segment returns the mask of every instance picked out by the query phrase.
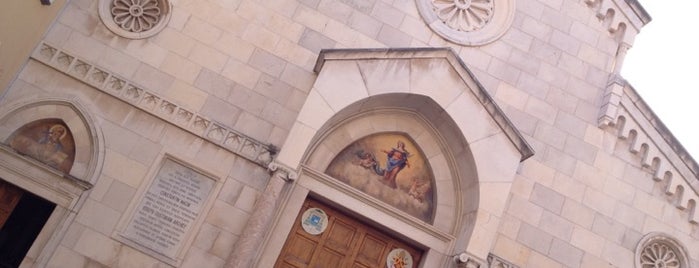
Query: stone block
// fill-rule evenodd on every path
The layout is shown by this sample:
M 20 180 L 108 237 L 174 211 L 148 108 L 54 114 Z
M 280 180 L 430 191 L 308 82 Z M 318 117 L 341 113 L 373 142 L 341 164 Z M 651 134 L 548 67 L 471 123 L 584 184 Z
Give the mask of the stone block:
M 577 161 L 575 158 L 556 149 L 551 147 L 546 147 L 542 160 L 545 165 L 555 168 L 557 171 L 569 176 L 573 174 L 575 170 Z
M 155 68 L 148 64 L 141 64 L 136 71 L 133 77 L 133 81 L 148 90 L 151 91 L 162 94 L 167 92 L 167 91 L 172 85 L 175 79 L 176 78 L 172 75 L 164 72 Z
M 498 236 L 493 249 L 493 253 L 502 258 L 516 265 L 525 265 L 529 257 L 531 251 L 530 249 L 515 241 L 503 236 Z
M 84 35 L 91 35 L 95 29 L 96 25 L 100 23 L 98 18 L 97 18 L 96 14 L 92 14 L 88 11 L 81 9 L 79 6 L 71 4 L 67 4 L 62 14 L 58 17 L 58 21 L 63 24 Z
M 562 130 L 551 125 L 542 122 L 538 124 L 537 123 L 537 127 L 533 135 L 534 137 L 559 150 L 563 150 L 566 143 L 565 144 L 568 134 Z
M 56 249 L 48 263 L 46 267 L 54 268 L 63 267 L 84 267 L 86 262 L 85 257 L 75 252 L 74 251 L 63 246 L 56 247 Z
M 490 63 L 487 70 L 490 74 L 497 78 L 502 80 L 505 82 L 513 85 L 517 83 L 518 78 L 521 72 L 519 69 L 512 65 L 508 62 L 503 61 L 493 58 Z
M 495 98 L 503 102 L 504 103 L 509 105 L 516 109 L 520 110 L 524 110 L 525 105 L 528 99 L 528 94 L 525 92 L 509 84 L 505 83 L 500 83 L 500 85 L 497 89 L 497 93 L 495 94 Z
M 602 258 L 617 267 L 634 267 L 634 253 L 629 250 L 624 248 L 613 242 L 608 241 L 605 245 L 603 250 L 603 254 Z
M 115 264 L 113 265 L 116 267 L 144 268 L 159 267 L 162 265 L 160 261 L 142 252 L 137 250 L 130 247 L 121 247 Z
M 222 30 L 216 27 L 197 17 L 191 16 L 181 32 L 195 39 L 196 40 L 205 44 L 212 44 L 217 41 L 222 33 Z
M 127 78 L 131 78 L 141 63 L 135 58 L 125 54 L 118 50 L 108 47 L 104 49 L 104 53 L 100 59 L 96 63 L 101 66 L 119 75 Z
M 599 214 L 596 215 L 591 231 L 603 237 L 612 243 L 619 244 L 623 243 L 623 237 L 626 231 L 626 227 L 612 218 Z
M 587 253 L 585 253 L 581 264 L 581 268 L 611 268 L 615 266 L 611 263 L 591 254 Z
M 201 65 L 190 60 L 173 53 L 169 53 L 159 68 L 164 72 L 169 74 L 178 79 L 186 82 L 192 85 L 199 73 L 202 69 Z M 208 65 L 218 68 L 219 63 L 209 63 Z M 205 61 L 204 59 L 200 59 L 201 61 Z
M 160 66 L 162 64 L 169 53 L 167 50 L 145 39 L 140 40 L 130 40 L 126 45 L 124 51 L 128 54 L 151 66 L 156 67 Z
M 394 28 L 398 28 L 402 22 L 404 17 L 404 13 L 387 3 L 381 1 L 377 1 L 374 6 L 371 12 L 371 16 L 384 23 Z
M 548 210 L 556 214 L 560 214 L 565 198 L 564 196 L 558 193 L 551 189 L 540 184 L 536 183 L 529 198 L 531 202 Z
M 375 38 L 380 30 L 382 23 L 378 20 L 364 13 L 360 12 L 352 12 L 348 20 L 348 26 L 353 29 L 361 33 L 370 37 Z
M 287 61 L 287 65 L 295 65 L 303 68 L 307 70 L 312 70 L 316 59 L 318 55 L 296 43 L 289 41 L 285 39 L 281 39 L 277 44 L 272 53 L 276 55 L 286 61 Z
M 252 44 L 257 47 L 257 50 L 262 49 L 268 51 L 273 51 L 276 45 L 281 38 L 277 33 L 273 32 L 262 26 L 251 22 L 242 35 L 242 39 Z
M 109 265 L 115 262 L 121 247 L 121 244 L 111 239 L 107 236 L 99 233 L 87 228 L 82 234 L 75 245 L 74 250 L 80 254 L 98 262 L 103 265 Z
M 527 264 L 522 266 L 525 267 L 550 268 L 560 268 L 564 267 L 563 265 L 550 258 L 544 254 L 534 251 L 532 251 L 527 261 Z
M 593 225 L 595 218 L 595 212 L 591 209 L 583 205 L 577 201 L 570 199 L 566 199 L 562 211 L 561 216 L 570 221 L 584 228 L 590 229 Z
M 540 220 L 538 227 L 557 238 L 564 241 L 570 241 L 574 226 L 574 223 L 567 220 L 563 218 L 548 211 L 544 211 Z
M 334 20 L 336 20 L 344 24 L 348 22 L 349 18 L 353 12 L 353 8 L 342 2 L 345 1 L 331 0 L 321 0 L 317 8 L 318 12 L 319 12 Z
M 573 19 L 566 14 L 560 12 L 551 8 L 546 7 L 543 8 L 541 17 L 539 18 L 543 23 L 547 24 L 560 31 L 564 33 L 568 33 L 573 21 Z
M 549 256 L 560 263 L 565 264 L 566 267 L 580 267 L 581 262 L 584 252 L 576 247 L 572 246 L 566 241 L 559 240 L 554 238 L 548 255 Z
M 521 226 L 516 240 L 531 249 L 546 255 L 549 251 L 553 238 L 552 236 L 538 228 L 528 224 L 529 223 L 523 223 Z
M 241 62 L 234 59 L 230 59 L 223 69 L 221 73 L 223 76 L 232 80 L 237 83 L 242 85 L 248 88 L 254 88 L 257 83 L 260 76 L 261 72 Z
M 228 59 L 228 56 L 211 47 L 200 44 L 196 44 L 193 48 L 188 57 L 188 59 L 198 64 L 215 72 L 220 73 L 223 67 L 226 63 Z
M 180 267 L 185 268 L 215 267 L 223 267 L 226 261 L 212 254 L 194 247 L 187 252 L 183 262 Z
M 583 141 L 582 139 L 569 135 L 566 139 L 565 145 L 563 151 L 568 154 L 576 156 L 579 161 L 587 164 L 592 165 L 594 161 L 599 150 L 598 148 L 590 144 Z
M 547 102 L 535 97 L 530 97 L 528 100 L 524 110 L 526 113 L 541 120 L 546 123 L 553 124 L 555 120 L 558 109 Z
M 264 50 L 256 49 L 253 53 L 249 61 L 250 66 L 262 72 L 278 78 L 284 70 L 286 63 L 284 60 Z
M 576 226 L 573 231 L 570 243 L 572 245 L 587 252 L 587 254 L 591 254 L 598 257 L 602 255 L 602 251 L 605 243 L 606 242 L 605 238 L 588 230 L 589 229 L 578 227 Z
M 113 181 L 110 186 L 103 199 L 102 198 L 102 203 L 118 212 L 123 213 L 126 209 L 131 201 L 134 197 L 136 191 L 137 190 L 121 182 L 117 181 Z M 89 226 L 89 224 L 83 223 Z M 116 220 L 112 218 L 111 220 Z
M 325 25 L 327 24 L 330 19 L 325 15 L 321 13 L 315 9 L 304 5 L 300 5 L 294 15 L 293 20 L 317 32 L 321 32 L 325 29 Z M 315 1 L 321 1 L 317 0 Z
M 199 110 L 203 107 L 208 96 L 207 92 L 201 90 L 192 86 L 188 83 L 180 80 L 175 80 L 170 87 L 166 92 L 165 97 L 170 101 L 182 106 L 186 109 Z M 225 95 L 225 92 L 221 93 Z
M 510 54 L 508 62 L 519 69 L 523 72 L 532 75 L 537 75 L 540 68 L 541 61 L 536 57 L 524 51 L 517 49 L 513 49 Z
M 507 213 L 527 223 L 535 226 L 538 225 L 542 215 L 544 211 L 544 209 L 531 203 L 524 199 L 515 195 L 510 195 L 510 204 L 507 209 Z
M 292 64 L 287 64 L 280 78 L 284 82 L 306 93 L 310 91 L 313 84 L 315 82 L 316 76 L 315 74 L 309 71 Z
M 214 238 L 214 242 L 209 252 L 220 258 L 224 260 L 227 259 L 232 252 L 236 242 L 238 241 L 238 236 L 222 231 Z
M 105 154 L 105 158 L 103 170 L 103 174 L 116 179 L 134 188 L 138 188 L 140 184 L 147 172 L 147 168 L 141 164 L 132 160 L 121 154 L 107 149 Z
M 183 57 L 185 57 L 190 54 L 190 52 L 195 45 L 197 41 L 187 35 L 181 33 L 170 27 L 166 27 L 158 34 L 152 37 L 152 42 L 161 47 L 177 54 Z
M 565 196 L 578 202 L 582 202 L 584 195 L 584 190 L 586 185 L 565 175 L 558 173 L 555 178 L 552 185 L 550 187 L 554 190 Z
M 250 215 L 243 211 L 222 201 L 216 200 L 213 206 L 207 215 L 206 222 L 210 224 L 228 232 L 236 235 L 240 235 L 244 227 L 247 222 Z
M 120 212 L 103 204 L 90 199 L 88 199 L 82 207 L 75 220 L 89 228 L 105 235 L 110 235 L 113 231 L 121 215 Z
M 411 43 L 412 37 L 396 28 L 392 27 L 388 25 L 384 24 L 381 28 L 377 37 L 377 41 L 378 41 L 389 47 L 408 47 Z
M 241 62 L 247 62 L 251 56 L 255 49 L 255 46 L 235 35 L 228 32 L 224 32 L 221 36 L 218 41 L 213 44 L 213 47 L 237 60 Z

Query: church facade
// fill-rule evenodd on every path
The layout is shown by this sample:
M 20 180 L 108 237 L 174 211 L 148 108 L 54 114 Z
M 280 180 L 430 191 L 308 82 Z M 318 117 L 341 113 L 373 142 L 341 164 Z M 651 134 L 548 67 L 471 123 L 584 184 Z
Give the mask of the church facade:
M 465 267 L 699 267 L 699 166 L 619 72 L 635 37 L 652 18 L 636 0 L 55 0 L 14 1 L 0 15 L 0 134 L 0 264 L 10 267 Z

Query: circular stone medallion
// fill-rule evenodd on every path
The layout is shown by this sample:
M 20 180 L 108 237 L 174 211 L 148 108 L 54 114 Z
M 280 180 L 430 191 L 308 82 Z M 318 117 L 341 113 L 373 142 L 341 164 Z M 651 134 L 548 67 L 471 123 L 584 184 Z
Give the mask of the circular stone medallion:
M 328 218 L 327 214 L 321 209 L 317 208 L 309 208 L 303 213 L 301 220 L 302 228 L 308 233 L 312 235 L 317 235 L 321 234 L 325 230 L 327 226 Z
M 400 248 L 396 248 L 389 253 L 387 257 L 387 268 L 413 268 L 413 261 L 412 257 L 409 252 L 404 249 Z
M 500 38 L 511 26 L 514 16 L 515 5 L 513 0 L 416 0 L 419 12 L 425 22 L 434 32 L 447 40 L 458 44 L 472 46 L 483 45 L 494 41 Z
M 132 39 L 137 39 L 146 38 L 155 35 L 164 28 L 169 20 L 171 13 L 171 5 L 168 0 L 100 0 L 98 13 L 105 26 L 111 31 L 120 36 Z

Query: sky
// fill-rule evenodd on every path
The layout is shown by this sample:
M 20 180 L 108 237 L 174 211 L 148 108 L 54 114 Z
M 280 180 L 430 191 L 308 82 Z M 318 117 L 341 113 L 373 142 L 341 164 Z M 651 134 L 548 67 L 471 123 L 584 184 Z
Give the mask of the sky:
M 621 74 L 638 92 L 655 113 L 692 156 L 695 160 L 699 161 L 699 120 L 694 120 L 699 114 L 699 83 L 694 82 L 699 78 L 699 49 L 696 44 L 699 39 L 698 30 L 699 23 L 693 19 L 697 17 L 696 12 L 699 8 L 699 1 L 691 0 L 638 0 L 652 18 L 651 22 L 642 28 L 622 65 Z

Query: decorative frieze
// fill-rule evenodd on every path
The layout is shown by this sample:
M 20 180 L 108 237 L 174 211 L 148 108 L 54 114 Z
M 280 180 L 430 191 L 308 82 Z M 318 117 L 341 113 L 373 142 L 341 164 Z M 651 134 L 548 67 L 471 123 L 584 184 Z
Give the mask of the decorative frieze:
M 699 196 L 697 192 L 699 188 L 699 179 L 697 175 L 699 171 L 699 166 L 689 155 L 632 88 L 621 77 L 615 76 L 609 82 L 598 120 L 599 128 L 613 128 L 619 140 L 627 141 L 629 145 L 628 151 L 639 156 L 641 166 L 652 173 L 653 180 L 666 185 L 665 193 L 677 208 L 681 210 L 689 209 L 688 214 L 688 220 L 694 224 L 699 224 L 699 212 L 697 207 Z
M 488 256 L 487 261 L 489 266 L 487 267 L 492 268 L 519 268 L 519 267 L 507 261 L 502 258 L 491 253 Z
M 272 160 L 273 154 L 277 152 L 268 145 L 247 136 L 233 129 L 194 112 L 143 87 L 125 79 L 106 69 L 79 58 L 50 44 L 42 43 L 33 54 L 32 58 L 91 86 L 172 124 L 176 125 L 203 139 L 207 140 L 266 168 Z

